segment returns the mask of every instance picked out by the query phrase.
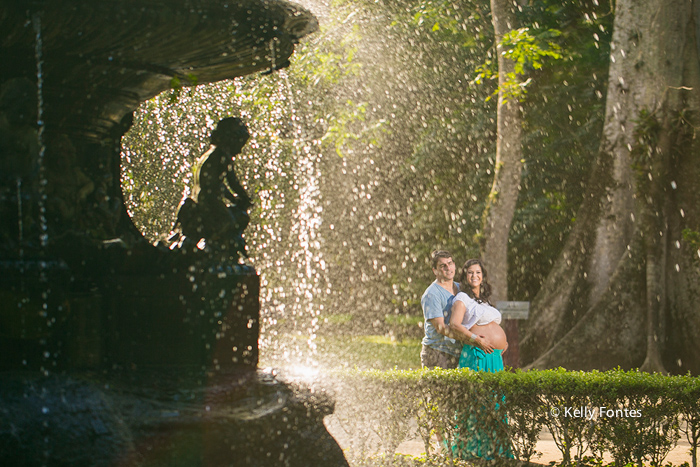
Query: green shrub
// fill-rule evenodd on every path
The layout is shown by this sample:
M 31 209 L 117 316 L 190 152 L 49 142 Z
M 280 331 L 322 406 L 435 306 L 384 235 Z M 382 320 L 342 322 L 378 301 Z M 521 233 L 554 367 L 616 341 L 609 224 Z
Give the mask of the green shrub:
M 338 416 L 344 417 L 346 433 L 363 440 L 353 452 L 362 456 L 370 455 L 376 445 L 385 456 L 393 456 L 398 445 L 416 430 L 425 443 L 427 456 L 436 455 L 454 462 L 452 449 L 445 448 L 449 444 L 462 446 L 466 435 L 481 436 L 483 457 L 500 457 L 508 451 L 519 461 L 528 462 L 536 455 L 535 447 L 542 428 L 547 427 L 563 457 L 562 465 L 602 464 L 603 452 L 610 452 L 617 466 L 632 464 L 660 465 L 683 433 L 690 443 L 693 466 L 697 465 L 697 449 L 700 436 L 700 380 L 691 376 L 668 376 L 631 371 L 613 370 L 605 372 L 573 372 L 562 369 L 485 373 L 466 369 L 450 370 L 430 370 L 354 371 L 334 374 L 338 384 Z M 437 453 L 431 442 L 436 435 L 443 443 Z M 379 443 L 368 442 L 368 429 L 379 439 Z M 583 457 L 588 450 L 593 457 Z M 474 439 L 465 438 L 468 445 Z
M 633 462 L 641 466 L 646 460 L 653 465 L 659 465 L 676 444 L 679 437 L 679 407 L 674 397 L 673 384 L 673 377 L 668 377 L 658 374 L 648 374 L 635 371 L 626 372 L 614 370 L 606 373 L 597 386 L 601 393 L 598 420 L 595 426 L 599 433 L 599 448 L 605 448 L 613 455 L 616 465 L 626 465 Z M 600 407 L 606 407 L 605 412 Z

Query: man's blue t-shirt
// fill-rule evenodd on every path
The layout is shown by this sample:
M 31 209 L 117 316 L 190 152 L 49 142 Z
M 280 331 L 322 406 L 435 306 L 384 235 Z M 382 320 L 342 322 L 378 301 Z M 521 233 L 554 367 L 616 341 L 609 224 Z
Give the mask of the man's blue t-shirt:
M 438 333 L 434 326 L 430 323 L 430 319 L 444 317 L 445 324 L 449 324 L 454 295 L 442 287 L 435 281 L 427 288 L 422 297 L 421 302 L 424 318 L 424 326 L 425 336 L 422 341 L 422 344 L 442 352 L 455 356 L 459 356 L 461 352 L 462 343 L 446 337 Z

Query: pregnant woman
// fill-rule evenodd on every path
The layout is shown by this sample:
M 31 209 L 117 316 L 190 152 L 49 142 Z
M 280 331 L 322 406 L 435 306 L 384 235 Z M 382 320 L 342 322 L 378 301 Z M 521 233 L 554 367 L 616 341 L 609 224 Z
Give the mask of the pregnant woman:
M 495 372 L 504 370 L 502 354 L 508 347 L 506 335 L 500 325 L 501 313 L 490 304 L 491 287 L 487 280 L 487 273 L 481 261 L 477 259 L 469 259 L 460 270 L 458 281 L 463 291 L 455 296 L 451 311 L 450 326 L 453 335 L 465 343 L 461 353 L 458 368 L 469 368 L 475 371 Z M 482 458 L 491 459 L 498 457 L 513 458 L 506 440 L 498 439 L 496 427 L 488 429 L 476 419 L 491 420 L 493 424 L 508 424 L 505 415 L 497 414 L 504 401 L 503 397 L 497 397 L 491 406 L 497 413 L 492 412 L 490 417 L 481 412 L 479 417 L 475 414 L 462 414 L 458 418 L 457 438 L 451 447 L 455 456 L 465 459 Z
M 455 336 L 467 344 L 463 345 L 458 368 L 468 367 L 476 371 L 483 371 L 494 372 L 503 370 L 502 354 L 508 346 L 505 331 L 500 327 L 501 317 L 500 312 L 490 304 L 491 287 L 487 280 L 486 270 L 479 259 L 469 259 L 460 271 L 458 281 L 464 291 L 459 293 L 455 296 L 451 312 L 450 327 Z

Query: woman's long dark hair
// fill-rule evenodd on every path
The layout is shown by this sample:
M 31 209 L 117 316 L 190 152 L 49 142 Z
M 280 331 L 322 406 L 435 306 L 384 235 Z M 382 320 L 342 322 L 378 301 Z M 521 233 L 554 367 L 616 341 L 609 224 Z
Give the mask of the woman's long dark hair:
M 489 300 L 492 292 L 491 286 L 488 282 L 487 276 L 487 272 L 481 260 L 477 259 L 468 259 L 461 269 L 457 278 L 457 282 L 460 283 L 460 290 L 464 292 L 469 296 L 477 301 L 477 302 L 490 304 Z M 479 297 L 475 297 L 473 290 L 468 285 L 463 288 L 461 284 L 467 284 L 467 271 L 472 265 L 477 265 L 481 268 L 482 276 L 482 281 L 479 293 Z

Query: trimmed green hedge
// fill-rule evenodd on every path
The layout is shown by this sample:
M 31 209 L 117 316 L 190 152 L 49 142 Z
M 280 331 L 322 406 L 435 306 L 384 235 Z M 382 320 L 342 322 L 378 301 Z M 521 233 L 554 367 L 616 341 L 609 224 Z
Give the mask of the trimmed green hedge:
M 605 372 L 573 372 L 562 369 L 541 371 L 536 370 L 492 373 L 475 372 L 467 369 L 452 370 L 354 371 L 333 374 L 337 384 L 337 417 L 352 441 L 352 453 L 360 456 L 376 452 L 377 437 L 382 453 L 393 455 L 398 445 L 417 427 L 424 441 L 427 455 L 431 455 L 431 439 L 436 433 L 444 439 L 455 439 L 459 431 L 459 414 L 470 414 L 477 427 L 487 427 L 494 439 L 508 439 L 512 453 L 517 460 L 528 462 L 534 458 L 537 439 L 543 427 L 548 428 L 563 457 L 563 466 L 582 460 L 585 450 L 592 454 L 591 462 L 601 464 L 603 452 L 610 452 L 617 466 L 641 464 L 661 465 L 682 434 L 690 443 L 693 466 L 697 466 L 697 448 L 700 441 L 700 378 L 689 376 L 668 376 L 631 371 L 613 370 Z M 451 449 L 442 449 L 437 455 L 451 457 Z M 508 424 L 498 423 L 506 415 Z M 373 441 L 368 440 L 373 432 L 377 435 Z M 495 411 L 495 403 L 501 404 L 499 411 Z

